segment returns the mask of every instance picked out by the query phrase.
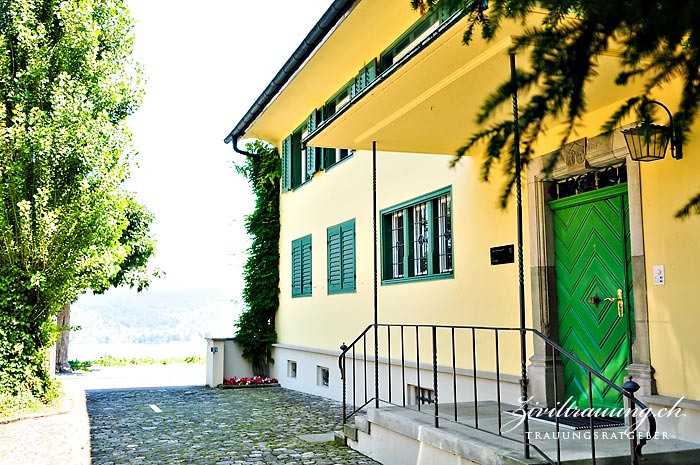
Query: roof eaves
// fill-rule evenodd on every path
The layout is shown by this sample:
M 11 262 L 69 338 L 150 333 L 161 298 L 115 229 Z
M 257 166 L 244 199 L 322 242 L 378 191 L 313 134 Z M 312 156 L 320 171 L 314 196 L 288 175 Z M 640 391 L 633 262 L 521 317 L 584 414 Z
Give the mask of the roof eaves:
M 293 77 L 327 36 L 329 32 L 333 30 L 341 19 L 347 14 L 358 0 L 334 0 L 334 1 L 268 85 L 236 125 L 224 139 L 224 143 L 232 143 L 236 150 L 237 139 L 249 128 Z

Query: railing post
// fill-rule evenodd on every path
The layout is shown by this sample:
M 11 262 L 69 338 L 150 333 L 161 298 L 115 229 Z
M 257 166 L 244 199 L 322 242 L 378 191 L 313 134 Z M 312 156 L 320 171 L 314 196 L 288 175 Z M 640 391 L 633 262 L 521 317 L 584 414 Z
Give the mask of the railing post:
M 344 341 L 340 347 L 341 353 L 341 357 L 339 361 L 339 366 L 341 374 L 342 388 L 342 425 L 347 421 L 346 392 L 346 378 L 345 374 L 346 362 L 346 354 L 347 346 Z
M 524 273 L 523 240 L 522 197 L 522 164 L 520 150 L 520 136 L 519 115 L 517 95 L 517 76 L 515 58 L 515 52 L 510 52 L 511 82 L 514 130 L 513 135 L 513 145 L 515 164 L 516 215 L 517 235 L 518 277 L 519 299 L 521 367 L 521 395 L 522 401 L 521 406 L 524 416 L 523 426 L 524 444 L 524 457 L 530 459 L 528 413 L 528 399 L 526 353 L 525 312 Z
M 631 465 L 638 465 L 637 452 L 637 443 L 636 410 L 636 406 L 634 393 L 638 391 L 640 387 L 637 383 L 632 380 L 633 376 L 629 376 L 627 381 L 623 384 L 622 388 L 629 394 L 630 412 L 630 424 L 627 431 L 631 433 L 630 440 L 630 451 Z
M 375 408 L 379 408 L 380 403 L 379 401 L 380 397 L 379 388 L 379 351 L 378 326 L 375 322 L 374 329 L 375 333 L 374 340 L 374 362 L 375 366 L 374 371 L 374 378 L 375 384 L 374 386 L 375 390 Z
M 432 334 L 433 368 L 433 379 L 434 401 L 434 407 L 435 427 L 439 429 L 439 417 L 438 394 L 438 374 L 437 370 L 438 366 L 437 349 L 437 330 L 436 326 L 432 326 Z

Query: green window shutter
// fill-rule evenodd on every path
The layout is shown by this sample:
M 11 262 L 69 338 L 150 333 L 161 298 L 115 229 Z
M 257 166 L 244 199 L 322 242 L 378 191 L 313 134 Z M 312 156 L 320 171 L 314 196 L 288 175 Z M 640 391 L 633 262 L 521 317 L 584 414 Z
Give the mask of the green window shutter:
M 327 229 L 328 248 L 328 294 L 350 292 L 356 291 L 356 265 L 355 242 L 355 221 L 354 219 Z
M 356 287 L 356 279 L 355 272 L 356 268 L 355 261 L 355 234 L 354 219 L 351 224 L 347 224 L 341 228 L 341 258 L 342 280 L 342 288 L 344 292 L 354 291 Z
M 312 283 L 311 279 L 312 275 L 311 260 L 311 235 L 292 241 L 292 277 L 291 282 L 292 286 L 292 297 L 304 296 L 308 296 L 312 295 L 311 288 Z
M 376 79 L 377 75 L 377 64 L 376 59 L 375 57 L 365 68 L 365 79 L 366 85 L 368 85 Z
M 366 86 L 367 82 L 366 83 L 365 71 L 364 67 L 358 74 L 355 80 L 357 87 L 357 91 L 358 93 L 363 90 Z
M 281 173 L 281 184 L 282 192 L 287 192 L 291 187 L 291 155 L 292 151 L 291 147 L 292 143 L 292 138 L 290 136 L 282 141 Z
M 335 293 L 342 290 L 342 276 L 341 263 L 342 259 L 341 242 L 341 228 L 338 226 L 327 229 L 328 249 L 328 293 Z
M 371 60 L 371 62 L 361 69 L 358 74 L 353 81 L 350 89 L 351 93 L 351 98 L 353 98 L 369 85 L 373 81 L 377 78 L 377 65 L 376 58 Z
M 316 129 L 317 125 L 317 113 L 315 109 L 311 114 L 307 120 L 307 130 L 309 134 L 313 132 Z
M 355 78 L 350 86 L 350 95 L 351 99 L 354 99 L 356 95 L 361 91 L 360 84 L 359 85 L 357 78 Z
M 312 270 L 311 239 L 310 235 L 302 239 L 302 274 L 301 279 L 302 291 L 302 295 L 306 295 L 310 296 L 312 293 Z
M 302 245 L 300 240 L 296 240 L 292 242 L 292 277 L 291 282 L 292 286 L 292 296 L 298 296 L 302 294 L 302 268 L 301 264 L 302 252 Z
M 306 152 L 306 168 L 308 176 L 310 177 L 318 170 L 316 160 L 316 153 L 318 149 L 315 147 L 308 147 L 307 145 Z

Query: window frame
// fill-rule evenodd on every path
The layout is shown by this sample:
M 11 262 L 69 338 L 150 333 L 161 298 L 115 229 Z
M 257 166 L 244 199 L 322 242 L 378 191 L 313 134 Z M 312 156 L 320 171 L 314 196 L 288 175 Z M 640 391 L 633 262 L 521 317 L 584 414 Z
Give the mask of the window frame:
M 450 279 L 454 277 L 454 264 L 453 199 L 451 185 L 381 210 L 380 214 L 381 236 L 380 242 L 381 274 L 381 285 L 438 279 Z M 417 257 L 416 250 L 424 250 L 428 252 L 423 260 Z M 441 199 L 448 195 L 448 203 L 441 207 Z M 414 221 L 417 216 L 425 220 L 419 225 Z M 398 234 L 402 234 L 401 241 L 394 244 Z M 427 239 L 418 233 L 427 231 Z M 398 228 L 397 217 L 403 218 Z M 397 253 L 403 255 L 397 258 Z

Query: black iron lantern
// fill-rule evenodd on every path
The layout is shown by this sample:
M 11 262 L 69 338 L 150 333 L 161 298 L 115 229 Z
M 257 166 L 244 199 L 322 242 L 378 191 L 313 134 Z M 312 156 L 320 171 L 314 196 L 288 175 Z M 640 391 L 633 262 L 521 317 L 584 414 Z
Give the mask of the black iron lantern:
M 642 103 L 641 108 L 644 118 L 642 122 L 633 128 L 622 130 L 627 145 L 632 159 L 636 161 L 652 161 L 664 158 L 668 146 L 670 141 L 671 147 L 671 154 L 674 159 L 682 159 L 682 145 L 675 135 L 675 129 L 672 116 L 668 108 L 660 102 L 653 100 L 646 100 Z M 649 104 L 655 104 L 661 106 L 668 114 L 671 127 L 653 124 L 649 115 L 644 108 Z

